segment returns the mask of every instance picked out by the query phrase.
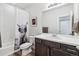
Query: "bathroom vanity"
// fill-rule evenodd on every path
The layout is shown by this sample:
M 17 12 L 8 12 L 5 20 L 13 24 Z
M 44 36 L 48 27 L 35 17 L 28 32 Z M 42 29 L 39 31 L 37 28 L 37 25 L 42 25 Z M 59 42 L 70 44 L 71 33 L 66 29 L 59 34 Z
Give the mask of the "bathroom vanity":
M 79 42 L 79 39 L 75 39 L 75 42 L 74 39 L 71 38 L 71 39 L 68 39 L 66 40 L 66 38 L 60 38 L 61 35 L 60 36 L 54 37 L 54 36 L 52 36 L 52 34 L 51 35 L 50 34 L 43 34 L 43 35 L 42 34 L 35 37 L 35 54 L 36 56 L 78 56 L 79 55 L 78 45 L 79 45 L 78 41 Z M 71 40 L 71 39 L 73 39 Z

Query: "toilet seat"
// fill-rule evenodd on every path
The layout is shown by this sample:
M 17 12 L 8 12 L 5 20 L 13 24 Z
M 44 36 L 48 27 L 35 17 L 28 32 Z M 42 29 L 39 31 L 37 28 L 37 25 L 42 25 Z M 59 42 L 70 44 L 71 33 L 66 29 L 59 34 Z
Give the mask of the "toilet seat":
M 31 46 L 33 44 L 31 43 L 25 43 L 21 45 L 20 48 L 21 49 L 25 49 Z

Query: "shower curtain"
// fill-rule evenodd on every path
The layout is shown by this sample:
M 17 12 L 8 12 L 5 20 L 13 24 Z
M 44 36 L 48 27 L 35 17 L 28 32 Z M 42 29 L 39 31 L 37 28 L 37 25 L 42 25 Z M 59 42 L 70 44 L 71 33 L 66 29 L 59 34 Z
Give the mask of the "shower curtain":
M 27 23 L 26 25 L 18 25 L 18 29 L 17 29 L 19 33 L 18 37 L 19 38 L 15 39 L 15 49 L 18 49 L 19 48 L 21 44 L 25 43 L 29 40 L 27 40 L 27 34 L 26 36 L 27 32 L 27 25 L 26 27 Z
M 15 51 L 16 49 L 19 49 L 20 45 L 26 42 L 27 41 L 27 34 L 28 34 L 28 20 L 29 20 L 29 13 L 27 11 L 24 11 L 25 10 L 19 9 L 18 7 L 16 10 L 17 10 L 17 13 L 16 13 L 16 29 L 15 30 L 17 31 L 15 32 L 16 38 L 15 38 L 15 47 L 14 48 L 15 48 Z M 24 29 L 24 26 L 26 26 L 27 29 Z M 17 26 L 17 24 L 20 26 Z M 19 30 L 21 30 L 20 32 Z M 22 34 L 24 35 L 22 36 Z M 20 29 L 18 30 L 18 29 Z M 21 32 L 21 31 L 23 31 Z M 27 31 L 26 31 L 27 30 Z M 26 31 L 26 32 L 25 31 Z M 22 32 L 23 32 L 23 33 Z M 24 33 L 25 32 L 25 33 Z M 21 36 L 22 36 L 22 37 Z

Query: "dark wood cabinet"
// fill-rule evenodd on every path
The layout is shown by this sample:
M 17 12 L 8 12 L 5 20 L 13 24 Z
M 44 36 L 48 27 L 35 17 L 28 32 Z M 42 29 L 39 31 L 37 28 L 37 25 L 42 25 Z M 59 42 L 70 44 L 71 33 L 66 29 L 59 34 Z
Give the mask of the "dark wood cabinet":
M 63 55 L 61 56 L 66 55 L 65 52 L 59 49 L 53 48 L 51 48 L 51 54 L 49 55 L 54 56 L 60 56 Z
M 49 48 L 47 46 L 43 45 L 42 46 L 42 56 L 49 56 Z
M 35 55 L 38 56 L 78 56 L 79 55 L 79 51 L 76 47 L 76 46 L 65 44 L 51 41 L 45 40 L 46 39 L 35 38 Z
M 54 56 L 74 56 L 74 54 L 67 52 L 61 49 L 51 48 L 51 54 L 49 55 Z
M 35 55 L 38 56 L 48 56 L 49 54 L 49 50 L 47 46 L 43 45 L 41 39 L 36 39 L 35 42 Z

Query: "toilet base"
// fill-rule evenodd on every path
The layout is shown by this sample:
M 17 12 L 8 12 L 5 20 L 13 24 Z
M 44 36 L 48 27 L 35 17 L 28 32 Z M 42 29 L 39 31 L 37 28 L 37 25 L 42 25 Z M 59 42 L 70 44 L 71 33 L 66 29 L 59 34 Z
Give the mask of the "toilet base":
M 30 53 L 32 52 L 31 46 L 29 49 L 23 49 L 22 52 L 22 56 L 26 56 Z

